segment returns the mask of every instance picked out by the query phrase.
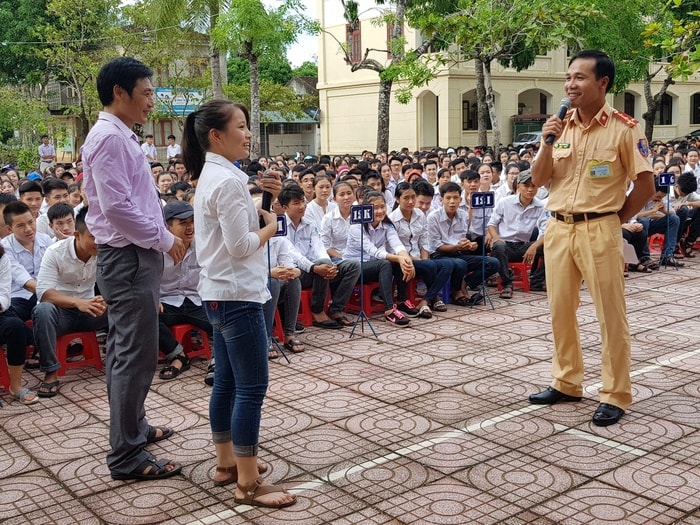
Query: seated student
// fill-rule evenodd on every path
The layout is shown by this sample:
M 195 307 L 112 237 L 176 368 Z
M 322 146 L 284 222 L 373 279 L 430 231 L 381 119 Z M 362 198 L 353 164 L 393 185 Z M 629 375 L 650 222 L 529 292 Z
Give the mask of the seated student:
M 344 314 L 344 309 L 357 282 L 360 271 L 359 262 L 345 259 L 335 263 L 331 261 L 322 243 L 317 225 L 305 218 L 306 201 L 303 190 L 297 185 L 284 186 L 277 199 L 286 213 L 288 238 L 294 247 L 293 254 L 296 266 L 302 270 L 300 280 L 303 288 L 312 288 L 311 310 L 314 326 L 330 329 L 338 329 L 344 326 L 351 326 L 352 322 Z M 325 301 L 330 283 L 331 289 L 331 303 L 328 309 L 328 314 L 325 313 Z
M 653 261 L 649 255 L 648 248 L 648 238 L 642 224 L 635 217 L 628 222 L 621 225 L 623 239 L 627 241 L 634 249 L 638 260 L 637 264 L 629 264 L 628 269 L 632 272 L 651 273 L 659 268 L 657 264 Z
M 673 208 L 667 209 L 668 186 L 660 186 L 657 184 L 655 193 L 650 200 L 637 215 L 637 220 L 643 225 L 645 233 L 649 236 L 658 233 L 664 235 L 664 246 L 660 261 L 659 263 L 680 267 L 684 266 L 684 263 L 678 262 L 674 256 L 674 252 L 677 240 L 680 221 Z M 643 255 L 648 256 L 648 247 Z
M 73 207 L 76 214 L 84 205 L 84 198 L 81 187 L 80 183 L 75 183 L 68 186 L 69 199 L 68 203 Z
M 269 250 L 270 272 L 268 285 L 272 297 L 264 306 L 269 351 L 268 358 L 273 359 L 280 357 L 276 347 L 272 346 L 272 338 L 274 314 L 278 306 L 282 307 L 281 314 L 284 336 L 283 347 L 296 354 L 305 351 L 304 343 L 295 338 L 295 328 L 298 315 L 301 294 L 300 269 L 296 267 L 292 253 L 294 249 L 290 242 L 284 237 L 273 237 L 264 249 Z
M 496 202 L 502 198 L 516 193 L 517 189 L 517 180 L 520 170 L 517 164 L 513 163 L 509 163 L 505 169 L 505 176 L 501 184 L 494 192 L 494 197 Z
M 4 194 L 0 193 L 0 241 L 9 235 L 10 235 L 10 229 L 5 223 L 3 216 L 3 211 L 5 206 L 11 202 L 16 202 L 17 200 L 14 194 Z
M 314 181 L 316 176 L 314 172 L 310 167 L 299 174 L 299 185 L 303 191 L 306 203 L 308 203 L 312 201 L 314 197 Z
M 503 287 L 500 297 L 506 299 L 513 298 L 512 274 L 508 269 L 508 262 L 523 262 L 532 264 L 531 275 L 531 289 L 544 289 L 544 265 L 543 254 L 544 236 L 547 218 L 543 202 L 535 197 L 537 189 L 531 180 L 531 172 L 525 171 L 519 174 L 517 181 L 517 194 L 501 198 L 495 205 L 488 226 L 492 256 L 499 260 L 501 278 Z M 531 240 L 535 231 L 537 232 L 537 240 Z
M 363 204 L 374 204 L 374 219 L 372 223 L 358 224 L 352 224 L 349 229 L 349 233 L 345 256 L 350 259 L 358 261 L 362 259 L 362 272 L 365 282 L 378 282 L 380 286 L 380 293 L 385 306 L 385 320 L 398 326 L 404 327 L 409 325 L 409 321 L 403 313 L 394 305 L 392 280 L 393 276 L 391 263 L 396 263 L 400 265 L 403 280 L 410 281 L 415 275 L 415 269 L 411 258 L 399 238 L 394 226 L 388 217 L 384 197 L 380 192 L 370 191 L 364 195 Z
M 18 190 L 19 200 L 28 206 L 32 216 L 36 220 L 40 213 L 44 199 L 42 185 L 37 180 L 26 180 L 20 184 Z
M 52 233 L 52 237 L 59 241 L 70 237 L 72 238 L 75 231 L 75 219 L 73 207 L 66 203 L 58 203 L 51 206 L 48 210 L 46 216 L 48 219 L 48 223 Z
M 61 367 L 56 355 L 56 340 L 58 336 L 73 332 L 106 330 L 108 325 L 107 314 L 107 306 L 103 298 L 94 294 L 96 277 L 97 247 L 95 240 L 85 224 L 86 207 L 76 217 L 76 230 L 73 237 L 56 242 L 46 250 L 41 265 L 37 280 L 36 288 L 39 301 L 32 314 L 34 337 L 39 355 L 40 369 L 45 376 L 38 390 L 39 397 L 54 397 L 60 389 L 56 371 Z
M 416 193 L 412 185 L 406 182 L 400 182 L 396 188 L 396 208 L 388 215 L 395 227 L 401 242 L 406 248 L 413 261 L 416 275 L 422 277 L 428 289 L 416 308 L 411 302 L 407 301 L 408 286 L 395 271 L 395 278 L 397 285 L 397 307 L 400 311 L 409 316 L 417 315 L 422 318 L 432 318 L 432 312 L 430 306 L 438 300 L 438 295 L 444 286 L 451 278 L 454 266 L 450 259 L 429 259 L 428 242 L 427 220 L 423 212 L 416 208 Z M 398 269 L 395 264 L 394 270 Z
M 424 180 L 416 180 L 411 184 L 416 194 L 416 207 L 423 212 L 426 218 L 431 211 L 442 208 L 441 198 L 438 190 L 437 194 L 435 188 Z
M 333 188 L 334 200 L 336 207 L 323 217 L 321 224 L 321 241 L 332 261 L 337 262 L 343 259 L 347 241 L 348 231 L 350 224 L 350 220 L 351 208 L 355 199 L 355 192 L 349 183 L 341 181 L 335 184 Z
M 337 205 L 333 202 L 329 202 L 329 196 L 331 195 L 332 187 L 330 177 L 326 175 L 316 175 L 313 181 L 313 185 L 314 197 L 307 205 L 305 216 L 320 228 L 321 223 L 325 215 L 333 210 Z
M 428 217 L 429 249 L 432 258 L 450 257 L 462 262 L 455 262 L 456 266 L 451 283 L 453 294 L 453 303 L 459 306 L 473 306 L 482 302 L 484 298 L 481 292 L 474 293 L 470 300 L 462 285 L 465 277 L 469 288 L 478 290 L 482 282 L 499 271 L 500 265 L 496 258 L 476 255 L 479 247 L 477 243 L 469 240 L 466 236 L 468 232 L 469 220 L 467 212 L 459 208 L 461 197 L 461 187 L 455 183 L 450 182 L 440 188 L 444 208 L 432 212 Z
M 68 185 L 65 181 L 51 177 L 42 182 L 42 187 L 44 195 L 44 201 L 40 215 L 36 218 L 37 228 L 37 232 L 47 235 L 54 239 L 54 232 L 49 224 L 49 220 L 47 216 L 48 210 L 52 205 L 60 203 L 69 203 Z
M 173 265 L 173 259 L 165 252 L 164 257 L 164 267 L 159 290 L 161 310 L 158 329 L 160 350 L 166 357 L 168 364 L 158 373 L 161 380 L 172 380 L 190 368 L 189 359 L 182 346 L 175 338 L 168 327 L 180 324 L 190 324 L 206 331 L 211 338 L 213 331 L 197 290 L 199 282 L 200 267 L 197 261 L 194 242 L 194 209 L 187 203 L 177 200 L 167 204 L 163 210 L 168 230 L 183 241 L 186 249 L 185 256 L 177 265 Z
M 174 195 L 177 200 L 182 200 L 185 194 L 192 189 L 192 186 L 186 182 L 182 181 L 177 181 L 172 184 L 169 189 L 169 192 Z
M 9 393 L 15 399 L 26 405 L 32 404 L 39 401 L 37 394 L 27 388 L 22 388 L 22 375 L 24 368 L 27 342 L 26 335 L 26 327 L 24 323 L 14 312 L 11 307 L 12 271 L 12 262 L 10 257 L 5 254 L 4 249 L 0 244 L 0 345 L 5 345 L 10 380 Z
M 50 237 L 36 232 L 36 223 L 29 207 L 23 202 L 18 201 L 7 204 L 2 212 L 6 224 L 12 233 L 1 241 L 7 253 L 17 264 L 13 265 L 12 307 L 23 322 L 30 319 L 32 310 L 36 304 L 36 280 L 45 251 L 53 242 Z
M 698 185 L 694 173 L 690 172 L 686 172 L 677 177 L 671 201 L 671 205 L 676 212 L 679 218 L 679 228 L 678 241 L 679 247 L 683 249 L 686 257 L 694 257 L 693 252 L 693 247 L 700 234 L 700 202 L 700 196 L 696 193 Z

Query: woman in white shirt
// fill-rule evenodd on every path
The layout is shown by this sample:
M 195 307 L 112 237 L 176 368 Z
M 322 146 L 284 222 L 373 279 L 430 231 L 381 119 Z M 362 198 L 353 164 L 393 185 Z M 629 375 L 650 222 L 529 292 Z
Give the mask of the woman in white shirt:
M 254 506 L 280 508 L 294 504 L 297 497 L 259 479 L 259 467 L 257 463 L 261 409 L 268 383 L 268 353 L 263 306 L 271 297 L 267 287 L 267 263 L 262 247 L 277 231 L 276 216 L 272 213 L 256 209 L 247 188 L 248 176 L 234 165 L 235 161 L 248 157 L 251 138 L 248 110 L 244 106 L 221 100 L 213 100 L 203 105 L 186 118 L 183 142 L 183 159 L 193 179 L 199 179 L 195 197 L 195 233 L 197 257 L 202 268 L 198 290 L 203 301 L 214 332 L 215 379 L 210 401 L 209 414 L 217 460 L 217 474 L 214 481 L 217 486 L 237 481 L 234 502 Z M 276 195 L 281 187 L 280 179 L 264 178 L 263 189 Z
M 327 175 L 316 175 L 313 183 L 314 197 L 307 205 L 305 213 L 305 217 L 312 220 L 316 226 L 320 229 L 323 217 L 338 206 L 334 203 L 328 201 L 331 193 L 332 187 L 330 179 Z

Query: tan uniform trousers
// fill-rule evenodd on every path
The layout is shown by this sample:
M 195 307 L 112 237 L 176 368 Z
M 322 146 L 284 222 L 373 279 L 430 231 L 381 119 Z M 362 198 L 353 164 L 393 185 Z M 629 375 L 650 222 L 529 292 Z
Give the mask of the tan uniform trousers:
M 594 303 L 601 334 L 602 348 L 601 357 L 602 387 L 599 391 L 600 401 L 625 409 L 632 403 L 630 369 L 630 339 L 624 294 L 623 258 L 621 224 L 616 213 L 605 217 L 570 224 L 553 218 L 549 219 L 545 235 L 544 250 L 548 299 L 551 311 L 554 346 L 552 369 L 553 380 L 552 387 L 570 396 L 582 396 L 584 368 L 577 315 L 582 279 L 586 284 Z

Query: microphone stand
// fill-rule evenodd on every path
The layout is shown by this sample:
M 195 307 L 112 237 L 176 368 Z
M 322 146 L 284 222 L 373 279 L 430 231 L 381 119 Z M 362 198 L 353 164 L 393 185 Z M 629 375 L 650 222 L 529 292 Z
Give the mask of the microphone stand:
M 666 232 L 664 240 L 664 245 L 669 245 L 670 243 L 669 237 L 670 233 L 670 212 L 671 208 L 670 199 L 673 185 L 668 185 L 667 201 L 666 208 Z M 662 266 L 666 269 L 669 265 L 668 258 L 673 258 L 674 262 L 672 266 L 674 266 L 676 270 L 679 270 L 678 264 L 674 256 L 674 247 L 669 248 L 669 253 L 666 253 L 666 249 L 662 249 L 662 255 L 661 259 L 663 260 Z
M 486 222 L 485 207 L 482 207 L 482 258 L 481 262 L 482 268 L 482 279 L 480 287 L 477 293 L 480 293 L 489 303 L 494 310 L 495 308 L 491 298 L 486 285 L 485 267 L 486 247 L 485 249 L 486 237 Z M 472 309 L 476 304 L 471 304 Z
M 363 270 L 364 248 L 364 224 L 360 223 L 361 236 L 360 273 L 360 310 L 354 322 L 353 327 L 349 335 L 349 339 L 352 338 L 356 329 L 358 322 L 361 322 L 361 330 L 364 334 L 364 322 L 366 321 L 376 339 L 378 337 L 369 319 L 364 310 L 364 281 Z

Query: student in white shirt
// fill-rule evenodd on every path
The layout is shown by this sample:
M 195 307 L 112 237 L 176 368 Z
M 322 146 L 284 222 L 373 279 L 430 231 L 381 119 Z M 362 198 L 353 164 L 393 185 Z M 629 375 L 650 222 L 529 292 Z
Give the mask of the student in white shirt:
M 421 276 L 425 282 L 427 290 L 419 304 L 415 306 L 407 300 L 407 283 L 395 275 L 397 286 L 397 308 L 405 314 L 426 318 L 432 318 L 431 305 L 436 302 L 443 287 L 450 280 L 454 267 L 451 259 L 430 259 L 428 249 L 428 237 L 427 220 L 423 212 L 416 208 L 416 193 L 412 185 L 406 182 L 400 182 L 396 188 L 396 206 L 389 216 L 396 229 L 400 240 L 407 250 L 412 259 L 417 276 Z
M 144 137 L 146 141 L 140 146 L 143 152 L 149 162 L 153 162 L 157 161 L 157 150 L 154 144 L 154 139 L 153 135 L 149 134 Z
M 13 398 L 26 405 L 33 404 L 39 401 L 37 393 L 22 387 L 22 375 L 24 368 L 27 342 L 26 333 L 26 326 L 11 308 L 12 268 L 13 263 L 11 257 L 5 254 L 4 247 L 0 244 L 0 345 L 5 345 L 10 382 L 9 392 Z
M 176 265 L 168 253 L 164 253 L 164 268 L 160 286 L 159 347 L 165 356 L 168 363 L 159 373 L 160 380 L 172 380 L 190 368 L 189 359 L 182 346 L 174 337 L 169 327 L 178 324 L 190 324 L 206 331 L 207 335 L 211 338 L 212 328 L 197 290 L 201 268 L 197 261 L 194 240 L 194 208 L 183 201 L 172 201 L 165 206 L 163 212 L 169 231 L 183 240 L 186 251 L 182 260 Z
M 500 261 L 500 272 L 503 288 L 499 297 L 510 300 L 513 296 L 512 276 L 508 270 L 508 262 L 524 262 L 532 265 L 531 284 L 537 289 L 542 289 L 544 284 L 544 265 L 543 254 L 544 236 L 547 218 L 543 203 L 535 197 L 537 189 L 532 182 L 530 171 L 525 171 L 519 174 L 517 181 L 517 194 L 502 198 L 496 203 L 488 225 L 492 256 Z M 535 241 L 531 240 L 535 231 L 538 233 Z
M 176 138 L 173 134 L 167 136 L 168 145 L 166 149 L 166 154 L 169 162 L 172 162 L 181 155 L 181 149 L 180 145 L 176 143 Z
M 378 282 L 380 286 L 380 293 L 385 306 L 385 320 L 398 326 L 403 327 L 408 326 L 409 321 L 403 313 L 397 309 L 393 302 L 392 271 L 392 262 L 400 265 L 403 280 L 408 281 L 415 277 L 415 269 L 411 258 L 401 242 L 394 226 L 387 215 L 386 203 L 382 194 L 375 191 L 369 191 L 364 195 L 363 204 L 372 204 L 374 208 L 374 219 L 372 223 L 358 224 L 352 224 L 349 229 L 349 235 L 345 255 L 349 259 L 362 260 L 362 274 L 365 282 Z
M 332 261 L 337 262 L 343 259 L 347 240 L 350 221 L 351 208 L 355 199 L 355 191 L 349 183 L 341 181 L 335 184 L 333 188 L 334 200 L 337 206 L 334 209 L 324 216 L 321 225 L 321 241 Z
M 45 180 L 42 184 L 44 199 L 40 213 L 36 220 L 38 232 L 47 235 L 54 239 L 54 232 L 49 224 L 49 220 L 47 216 L 48 209 L 53 205 L 59 203 L 69 203 L 68 184 L 64 181 L 53 177 Z
M 215 380 L 210 399 L 210 422 L 216 454 L 217 470 L 214 481 L 218 485 L 235 482 L 234 503 L 279 508 L 295 504 L 296 496 L 261 479 L 258 458 L 261 410 L 268 384 L 268 352 L 263 305 L 271 298 L 267 286 L 267 266 L 263 246 L 277 231 L 277 220 L 273 213 L 256 209 L 247 187 L 248 176 L 235 166 L 234 162 L 249 157 L 252 134 L 249 129 L 250 119 L 246 106 L 222 100 L 213 100 L 202 105 L 186 118 L 183 142 L 183 158 L 194 180 L 198 180 L 195 202 L 195 233 L 197 258 L 202 268 L 198 290 L 205 304 L 207 315 L 214 328 Z M 279 178 L 267 177 L 262 183 L 264 189 L 276 197 L 281 187 Z M 265 223 L 260 228 L 260 217 Z
M 36 288 L 39 301 L 32 314 L 34 337 L 39 354 L 40 368 L 45 376 L 38 390 L 39 397 L 53 397 L 58 393 L 59 387 L 56 371 L 61 367 L 56 356 L 56 338 L 67 333 L 102 330 L 108 327 L 106 303 L 101 296 L 95 296 L 96 266 L 97 246 L 94 238 L 85 224 L 86 207 L 78 214 L 74 236 L 57 242 L 47 249 L 42 261 Z
M 308 202 L 305 213 L 305 217 L 310 220 L 320 229 L 322 221 L 325 215 L 333 211 L 338 206 L 333 202 L 329 202 L 329 197 L 331 194 L 332 186 L 330 177 L 326 175 L 315 175 L 313 183 L 314 198 Z
M 60 240 L 73 237 L 75 230 L 75 217 L 76 213 L 69 203 L 59 203 L 51 206 L 46 215 L 48 219 L 53 239 Z

